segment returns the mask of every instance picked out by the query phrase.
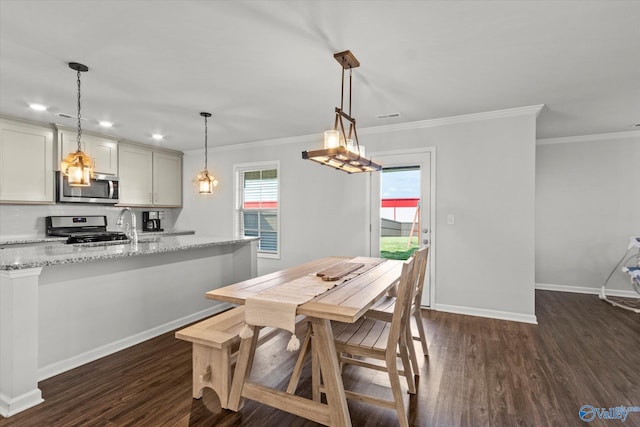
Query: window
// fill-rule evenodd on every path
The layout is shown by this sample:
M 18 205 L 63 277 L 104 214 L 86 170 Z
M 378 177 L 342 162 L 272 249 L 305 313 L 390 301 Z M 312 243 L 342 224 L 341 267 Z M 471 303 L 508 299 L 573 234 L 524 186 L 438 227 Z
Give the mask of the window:
M 279 258 L 280 247 L 279 228 L 279 166 L 278 162 L 238 165 L 234 167 L 236 183 L 236 229 L 241 236 L 260 237 L 258 245 L 258 255 L 262 257 Z

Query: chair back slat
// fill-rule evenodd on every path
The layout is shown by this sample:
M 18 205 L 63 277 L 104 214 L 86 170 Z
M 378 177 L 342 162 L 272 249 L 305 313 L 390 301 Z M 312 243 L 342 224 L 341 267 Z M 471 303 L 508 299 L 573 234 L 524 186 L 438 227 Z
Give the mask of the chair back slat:
M 410 257 L 403 265 L 398 287 L 395 306 L 391 323 L 391 329 L 387 343 L 387 351 L 391 351 L 395 354 L 400 338 L 401 331 L 403 331 L 409 318 L 412 303 L 415 291 L 415 257 Z

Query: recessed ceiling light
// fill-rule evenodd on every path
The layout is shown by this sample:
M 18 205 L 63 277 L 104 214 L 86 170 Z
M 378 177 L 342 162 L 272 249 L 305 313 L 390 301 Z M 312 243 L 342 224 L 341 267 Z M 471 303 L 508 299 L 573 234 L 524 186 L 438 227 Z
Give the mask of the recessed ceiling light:
M 99 125 L 106 128 L 111 128 L 113 125 L 113 123 L 108 121 L 101 121 L 100 120 Z
M 163 135 L 159 134 L 152 134 L 152 138 L 155 140 L 161 140 L 165 137 Z
M 29 105 L 30 108 L 36 111 L 46 111 L 47 109 L 47 107 L 43 105 L 39 104 L 38 104 L 33 103 Z

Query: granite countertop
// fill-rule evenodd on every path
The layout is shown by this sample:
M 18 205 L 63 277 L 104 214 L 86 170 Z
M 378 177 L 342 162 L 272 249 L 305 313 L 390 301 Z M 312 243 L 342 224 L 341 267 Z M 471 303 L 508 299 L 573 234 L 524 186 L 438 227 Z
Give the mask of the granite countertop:
M 62 241 L 55 241 L 27 246 L 18 245 L 14 247 L 6 246 L 0 249 L 0 271 L 27 269 L 52 265 L 86 262 L 107 259 L 187 250 L 192 249 L 246 242 L 259 239 L 254 237 L 248 238 L 233 238 L 212 236 L 180 235 L 164 235 L 160 233 L 145 233 L 139 235 L 138 243 L 127 241 L 102 242 L 75 244 L 66 244 Z
M 0 246 L 26 244 L 33 244 L 55 242 L 65 242 L 67 238 L 66 237 L 48 236 L 32 236 L 0 236 Z M 169 235 L 184 235 L 195 234 L 195 231 L 191 230 L 180 230 L 175 229 L 171 230 L 167 230 L 159 232 L 152 232 L 138 231 L 138 236 L 141 237 L 146 236 Z M 107 230 L 110 231 L 122 231 L 120 230 Z

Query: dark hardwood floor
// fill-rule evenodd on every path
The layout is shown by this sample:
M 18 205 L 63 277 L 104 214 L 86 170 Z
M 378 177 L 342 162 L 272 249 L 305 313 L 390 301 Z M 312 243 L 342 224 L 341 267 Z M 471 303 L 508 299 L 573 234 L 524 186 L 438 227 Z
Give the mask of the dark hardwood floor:
M 539 326 L 430 311 L 425 311 L 425 325 L 430 346 L 430 357 L 422 360 L 417 396 L 405 396 L 411 424 L 421 426 L 586 426 L 578 416 L 579 407 L 587 404 L 597 408 L 640 405 L 640 316 L 602 302 L 597 296 L 536 290 L 536 312 Z M 44 403 L 7 419 L 0 418 L 0 426 L 305 426 L 317 424 L 249 401 L 239 413 L 222 410 L 214 393 L 207 389 L 200 401 L 191 398 L 191 344 L 175 339 L 172 332 L 41 382 Z M 281 374 L 292 369 L 297 354 L 284 351 L 288 337 L 282 335 L 261 347 L 253 379 L 285 389 L 288 379 Z M 393 426 L 397 424 L 395 412 L 356 402 L 348 402 L 354 426 Z M 345 370 L 345 383 L 348 388 L 361 387 L 370 393 L 387 394 L 385 374 L 348 366 Z M 629 413 L 627 421 L 594 419 L 588 426 L 640 426 L 640 413 Z M 299 394 L 310 396 L 309 370 L 307 365 L 299 389 Z

